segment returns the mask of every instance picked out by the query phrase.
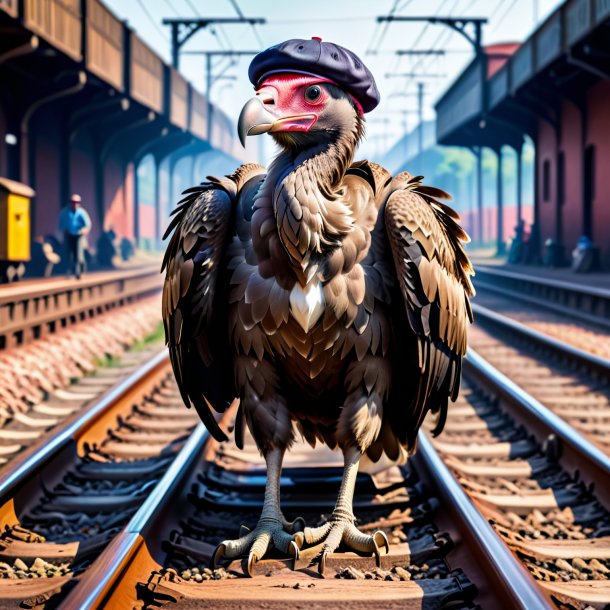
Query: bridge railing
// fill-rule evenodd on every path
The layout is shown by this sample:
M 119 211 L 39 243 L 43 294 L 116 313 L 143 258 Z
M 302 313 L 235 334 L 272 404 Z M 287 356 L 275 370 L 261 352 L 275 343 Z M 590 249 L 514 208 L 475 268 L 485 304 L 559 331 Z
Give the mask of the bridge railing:
M 208 117 L 208 102 L 182 75 L 172 68 L 125 23 L 118 18 L 99 0 L 0 0 L 0 16 L 8 15 L 20 23 L 22 27 L 39 36 L 43 42 L 79 63 L 83 61 L 85 68 L 100 80 L 144 107 L 164 117 L 170 125 L 191 133 L 196 139 L 207 140 L 210 133 L 210 144 L 231 156 L 240 156 L 240 148 L 233 124 L 219 108 L 213 108 L 212 117 Z

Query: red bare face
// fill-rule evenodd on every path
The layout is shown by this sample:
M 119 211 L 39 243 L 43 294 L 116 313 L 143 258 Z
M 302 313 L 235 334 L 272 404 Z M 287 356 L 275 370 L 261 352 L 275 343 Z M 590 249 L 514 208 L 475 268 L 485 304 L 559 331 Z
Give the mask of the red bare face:
M 321 77 L 288 73 L 269 76 L 258 88 L 256 94 L 268 110 L 278 117 L 276 131 L 297 131 L 306 132 L 315 124 L 331 96 L 320 84 L 325 82 L 332 83 L 329 79 Z
M 360 104 L 352 97 L 352 104 L 346 104 L 333 92 L 328 89 L 327 84 L 340 88 L 333 81 L 321 76 L 309 75 L 287 72 L 270 75 L 257 87 L 255 97 L 248 101 L 242 110 L 238 123 L 238 133 L 244 146 L 246 137 L 266 133 L 289 132 L 309 132 L 315 124 L 316 130 L 322 133 L 354 129 L 354 106 L 358 115 L 363 116 Z

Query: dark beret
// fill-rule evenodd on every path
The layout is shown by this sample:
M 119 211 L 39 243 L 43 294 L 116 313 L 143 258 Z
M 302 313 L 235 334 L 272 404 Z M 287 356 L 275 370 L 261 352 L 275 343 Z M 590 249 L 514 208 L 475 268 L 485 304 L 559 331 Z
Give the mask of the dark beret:
M 292 39 L 271 47 L 256 55 L 250 65 L 248 73 L 250 81 L 256 86 L 270 74 L 282 72 L 298 72 L 327 78 L 335 82 L 353 96 L 360 104 L 365 113 L 371 111 L 378 105 L 380 98 L 373 75 L 354 53 L 334 43 L 323 42 L 316 37 L 310 40 Z

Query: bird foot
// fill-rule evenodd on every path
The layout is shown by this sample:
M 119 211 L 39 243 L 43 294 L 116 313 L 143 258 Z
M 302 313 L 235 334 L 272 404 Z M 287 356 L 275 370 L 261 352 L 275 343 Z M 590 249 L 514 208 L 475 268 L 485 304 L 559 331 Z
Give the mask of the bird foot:
M 374 553 L 377 562 L 380 566 L 381 549 L 385 549 L 385 554 L 389 553 L 389 542 L 384 532 L 379 530 L 370 535 L 360 532 L 355 525 L 353 518 L 342 515 L 332 517 L 329 521 L 320 527 L 312 528 L 305 528 L 303 532 L 297 532 L 293 538 L 299 550 L 305 545 L 315 545 L 300 554 L 304 560 L 305 556 L 311 556 L 313 560 L 319 559 L 318 571 L 323 576 L 328 556 L 332 553 L 342 544 L 352 550 L 363 553 Z
M 216 568 L 222 559 L 234 559 L 247 556 L 246 572 L 248 576 L 252 576 L 254 565 L 261 560 L 270 548 L 277 548 L 280 552 L 288 554 L 296 559 L 299 553 L 298 543 L 294 540 L 292 535 L 301 531 L 304 527 L 304 520 L 298 517 L 294 522 L 289 522 L 282 516 L 265 516 L 260 519 L 255 529 L 251 531 L 243 524 L 240 528 L 240 538 L 233 540 L 226 540 L 219 544 L 213 554 L 211 561 L 212 569 Z

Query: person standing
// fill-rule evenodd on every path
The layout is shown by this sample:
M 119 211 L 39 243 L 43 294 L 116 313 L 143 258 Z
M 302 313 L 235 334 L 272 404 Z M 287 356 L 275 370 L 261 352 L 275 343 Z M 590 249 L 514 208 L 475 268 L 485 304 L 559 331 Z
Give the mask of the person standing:
M 74 273 L 76 279 L 80 279 L 84 266 L 84 251 L 86 244 L 86 236 L 89 232 L 91 228 L 91 220 L 87 212 L 81 205 L 81 197 L 77 194 L 72 194 L 69 205 L 63 208 L 59 217 L 59 229 L 64 232 L 64 246 L 66 254 L 67 269 L 69 274 Z

